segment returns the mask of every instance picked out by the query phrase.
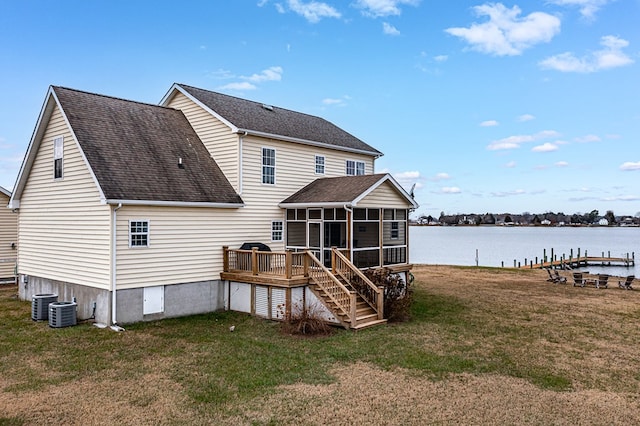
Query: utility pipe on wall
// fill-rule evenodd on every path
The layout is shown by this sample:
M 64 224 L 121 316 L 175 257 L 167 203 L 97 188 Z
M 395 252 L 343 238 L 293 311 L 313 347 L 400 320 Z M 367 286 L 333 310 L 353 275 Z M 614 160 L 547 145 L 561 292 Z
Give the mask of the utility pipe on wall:
M 111 321 L 113 326 L 117 325 L 116 315 L 117 311 L 116 306 L 116 283 L 117 285 L 116 274 L 117 271 L 116 266 L 116 259 L 117 251 L 116 247 L 117 243 L 117 211 L 122 207 L 122 203 L 119 203 L 118 206 L 113 209 L 112 222 L 112 248 L 111 271 L 112 275 L 111 282 L 111 291 L 112 295 L 111 306 Z

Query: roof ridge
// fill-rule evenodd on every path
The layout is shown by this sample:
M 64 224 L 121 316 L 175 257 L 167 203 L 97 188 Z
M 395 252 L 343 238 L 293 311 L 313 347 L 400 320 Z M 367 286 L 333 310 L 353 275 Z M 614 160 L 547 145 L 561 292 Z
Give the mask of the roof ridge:
M 141 105 L 156 107 L 169 110 L 177 110 L 174 108 L 165 106 L 157 104 L 147 102 L 143 102 L 125 98 L 92 92 L 61 86 L 51 85 L 51 89 L 61 89 L 83 94 L 120 101 L 132 103 L 136 104 Z
M 268 103 L 245 98 L 207 89 L 205 89 L 185 84 L 180 83 L 176 83 L 177 86 L 185 87 L 208 92 L 215 94 L 224 96 L 246 102 L 254 103 L 260 105 L 268 105 L 283 111 L 287 111 L 292 113 L 304 115 L 315 118 L 320 119 L 335 126 L 335 124 L 320 116 L 291 109 Z

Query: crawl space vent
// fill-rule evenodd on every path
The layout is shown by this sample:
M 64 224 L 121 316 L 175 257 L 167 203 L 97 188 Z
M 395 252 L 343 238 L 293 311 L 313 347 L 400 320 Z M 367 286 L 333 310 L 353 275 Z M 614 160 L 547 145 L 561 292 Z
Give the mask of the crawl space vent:
M 49 303 L 56 302 L 58 298 L 57 294 L 37 294 L 32 296 L 32 320 L 37 321 L 43 321 L 48 319 Z
M 49 326 L 53 328 L 61 328 L 76 325 L 76 314 L 77 304 L 73 302 L 54 302 L 49 305 Z

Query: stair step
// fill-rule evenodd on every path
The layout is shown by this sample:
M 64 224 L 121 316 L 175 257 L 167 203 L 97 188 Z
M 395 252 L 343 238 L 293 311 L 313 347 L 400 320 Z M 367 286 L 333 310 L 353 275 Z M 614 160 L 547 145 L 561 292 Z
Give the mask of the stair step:
M 382 324 L 387 323 L 387 319 L 383 319 L 381 320 L 375 320 L 363 323 L 358 324 L 355 326 L 351 327 L 351 329 L 356 331 L 364 329 L 370 327 Z

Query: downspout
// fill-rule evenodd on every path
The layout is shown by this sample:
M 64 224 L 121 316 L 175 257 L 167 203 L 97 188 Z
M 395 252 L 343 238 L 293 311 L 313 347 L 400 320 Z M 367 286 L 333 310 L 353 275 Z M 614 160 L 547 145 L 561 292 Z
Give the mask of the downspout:
M 119 203 L 118 206 L 113 209 L 112 222 L 112 257 L 111 272 L 112 276 L 111 281 L 111 292 L 112 296 L 111 313 L 111 319 L 112 324 L 111 328 L 117 331 L 121 331 L 120 327 L 117 326 L 117 322 L 116 315 L 117 311 L 116 306 L 116 282 L 117 284 L 116 275 L 117 271 L 116 266 L 116 261 L 117 251 L 116 247 L 117 243 L 117 211 L 122 207 L 122 203 Z
M 238 160 L 239 158 L 238 177 L 238 191 L 239 195 L 242 195 L 243 189 L 243 147 L 244 137 L 248 135 L 248 133 L 246 130 L 243 134 L 241 133 L 239 137 L 239 155 Z

